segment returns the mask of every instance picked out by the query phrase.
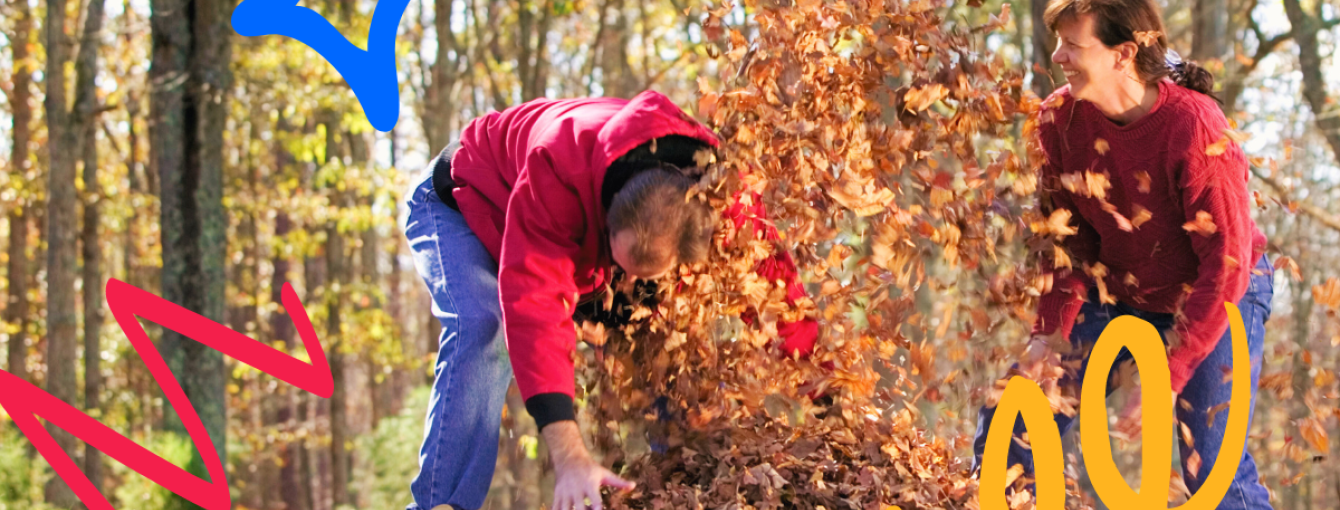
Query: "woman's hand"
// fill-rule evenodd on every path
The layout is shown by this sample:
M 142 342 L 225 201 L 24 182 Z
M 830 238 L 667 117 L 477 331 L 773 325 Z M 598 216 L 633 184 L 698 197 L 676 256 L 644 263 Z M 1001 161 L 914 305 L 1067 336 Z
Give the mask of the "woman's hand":
M 1047 367 L 1049 359 L 1053 357 L 1054 352 L 1047 337 L 1040 335 L 1034 335 L 1030 337 L 1020 360 L 1020 368 L 1034 380 L 1043 380 L 1043 369 Z
M 545 438 L 555 469 L 556 478 L 553 505 L 553 510 L 582 510 L 588 508 L 599 510 L 603 507 L 600 489 L 603 485 L 622 490 L 632 490 L 636 484 L 622 479 L 593 460 L 586 449 L 575 422 L 571 421 L 561 421 L 547 425 L 542 432 Z
M 1118 420 L 1114 428 L 1115 432 L 1124 435 L 1128 440 L 1132 440 L 1142 432 L 1142 392 L 1138 386 L 1132 389 L 1132 394 L 1127 400 L 1126 404 L 1118 415 Z
M 1143 414 L 1142 392 L 1140 386 L 1132 388 L 1133 393 L 1120 413 L 1114 431 L 1132 440 L 1142 432 L 1143 420 Z M 1170 407 L 1174 421 L 1176 421 L 1176 404 L 1178 397 L 1176 392 L 1172 392 Z

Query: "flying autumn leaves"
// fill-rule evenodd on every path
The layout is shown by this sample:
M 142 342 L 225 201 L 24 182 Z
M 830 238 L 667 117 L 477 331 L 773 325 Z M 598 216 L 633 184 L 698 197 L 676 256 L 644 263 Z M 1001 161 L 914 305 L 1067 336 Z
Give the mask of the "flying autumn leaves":
M 711 260 L 661 281 L 656 300 L 633 300 L 633 316 L 647 319 L 619 328 L 583 328 L 582 339 L 599 347 L 582 356 L 578 379 L 596 442 L 639 488 L 613 498 L 614 507 L 675 508 L 973 508 L 975 487 L 953 445 L 918 429 L 915 402 L 947 398 L 962 372 L 941 373 L 943 359 L 962 360 L 975 333 L 1032 320 L 1036 298 L 1048 283 L 1024 254 L 1046 254 L 1068 265 L 1069 258 L 1054 240 L 1077 233 L 1072 212 L 1061 208 L 1044 215 L 1036 208 L 1041 150 L 1033 135 L 1051 112 L 1024 86 L 1022 74 L 982 48 L 980 37 L 1009 23 L 1009 11 L 987 15 L 985 24 L 966 27 L 940 17 L 944 0 L 869 3 L 800 0 L 778 3 L 747 2 L 756 31 L 729 26 L 730 4 L 713 7 L 703 25 L 710 55 L 719 56 L 720 87 L 700 77 L 697 112 L 724 140 L 694 197 L 724 211 L 732 197 L 757 193 L 780 240 L 723 221 Z M 782 251 L 793 256 L 812 297 L 785 307 L 786 289 L 755 274 L 757 265 Z M 809 359 L 783 358 L 776 344 L 781 325 L 805 317 L 818 318 L 821 339 Z M 1061 177 L 1066 190 L 1106 201 L 1112 176 L 1097 168 Z M 945 289 L 956 280 L 985 282 L 936 307 L 934 321 L 917 311 L 918 289 Z M 1106 209 L 1128 231 L 1151 220 L 1151 212 L 1138 206 L 1127 215 Z M 1074 408 L 1055 384 L 1043 388 L 1060 409 Z M 1024 144 L 1002 143 L 1016 120 L 1023 123 Z M 643 455 L 647 434 L 666 447 L 664 455 Z M 1085 269 L 1101 281 L 1108 269 L 1096 263 Z M 656 420 L 662 409 L 683 419 L 668 424 Z M 1149 174 L 1135 175 L 1144 194 L 1152 189 Z M 1212 229 L 1212 219 L 1196 220 L 1195 229 Z M 1101 140 L 1093 148 L 1101 156 L 1111 149 Z M 906 333 L 915 328 L 924 338 L 913 342 Z
M 982 36 L 1009 23 L 1009 11 L 986 14 L 978 27 L 940 18 L 943 0 L 863 3 L 800 0 L 784 3 L 748 3 L 756 31 L 729 26 L 730 4 L 711 8 L 703 25 L 710 55 L 719 55 L 721 86 L 700 78 L 697 111 L 724 140 L 700 185 L 700 198 L 721 211 L 743 192 L 757 193 L 780 240 L 725 222 L 719 225 L 715 255 L 702 267 L 688 268 L 661 284 L 657 302 L 633 304 L 646 321 L 582 334 L 607 336 L 578 373 L 598 442 L 639 486 L 633 493 L 617 495 L 612 505 L 639 508 L 795 508 L 838 507 L 968 508 L 975 490 L 951 445 L 917 430 L 913 402 L 940 399 L 959 374 L 938 372 L 940 356 L 961 359 L 968 351 L 906 338 L 904 325 L 924 328 L 935 338 L 947 336 L 954 321 L 967 320 L 962 336 L 994 327 L 1008 316 L 1030 314 L 1032 275 L 995 249 L 1028 238 L 1020 211 L 1033 204 L 1038 175 L 1009 145 L 984 142 L 1004 138 L 1011 124 L 1036 112 L 1041 101 L 1025 92 L 1021 76 L 982 48 Z M 915 316 L 914 290 L 934 284 L 927 263 L 967 274 L 991 268 L 988 295 L 995 308 L 942 307 L 936 326 Z M 812 295 L 789 308 L 784 287 L 755 275 L 756 265 L 783 251 L 793 256 Z M 818 318 L 821 339 L 809 359 L 783 359 L 775 341 L 783 324 L 805 317 Z M 669 450 L 662 456 L 633 456 L 640 427 L 662 435 Z M 656 397 L 683 420 L 669 426 L 647 419 Z

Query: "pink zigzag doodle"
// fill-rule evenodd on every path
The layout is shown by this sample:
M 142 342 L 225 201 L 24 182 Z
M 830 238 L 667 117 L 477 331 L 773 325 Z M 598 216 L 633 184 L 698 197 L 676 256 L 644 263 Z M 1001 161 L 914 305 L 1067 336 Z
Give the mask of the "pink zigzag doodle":
M 0 404 L 39 452 L 90 510 L 113 510 L 112 506 L 64 452 L 36 419 L 40 416 L 161 486 L 208 510 L 226 510 L 232 505 L 222 461 L 212 454 L 214 446 L 196 411 L 141 325 L 137 316 L 177 332 L 260 370 L 323 398 L 329 398 L 333 391 L 333 379 L 327 359 L 301 301 L 287 282 L 282 287 L 282 303 L 294 322 L 311 363 L 307 363 L 153 294 L 112 278 L 106 285 L 106 300 L 118 323 L 179 416 L 195 447 L 201 452 L 211 483 L 196 477 L 30 383 L 6 371 L 0 370 Z

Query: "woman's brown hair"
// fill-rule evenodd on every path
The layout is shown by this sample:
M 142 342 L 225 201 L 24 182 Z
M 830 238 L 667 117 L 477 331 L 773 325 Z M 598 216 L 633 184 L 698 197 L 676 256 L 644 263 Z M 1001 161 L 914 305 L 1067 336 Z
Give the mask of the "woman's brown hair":
M 1160 8 L 1151 0 L 1052 0 L 1044 12 L 1044 22 L 1054 33 L 1060 23 L 1074 20 L 1083 14 L 1093 14 L 1096 36 L 1106 46 L 1110 48 L 1128 42 L 1136 43 L 1138 49 L 1135 59 L 1136 72 L 1145 83 L 1151 83 L 1168 76 L 1179 85 L 1219 100 L 1213 95 L 1214 79 L 1211 73 L 1194 62 L 1182 60 L 1176 53 L 1169 50 Z

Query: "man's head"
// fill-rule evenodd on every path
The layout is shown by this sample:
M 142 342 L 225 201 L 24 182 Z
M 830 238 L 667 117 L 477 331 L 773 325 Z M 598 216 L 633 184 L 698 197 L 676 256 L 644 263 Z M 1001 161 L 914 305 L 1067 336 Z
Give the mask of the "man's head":
M 710 208 L 699 200 L 689 199 L 688 193 L 696 182 L 671 166 L 664 165 L 642 171 L 632 178 L 615 194 L 609 209 L 607 221 L 613 258 L 631 276 L 647 279 L 660 277 L 679 263 L 693 263 L 705 260 L 709 252 L 713 227 Z

